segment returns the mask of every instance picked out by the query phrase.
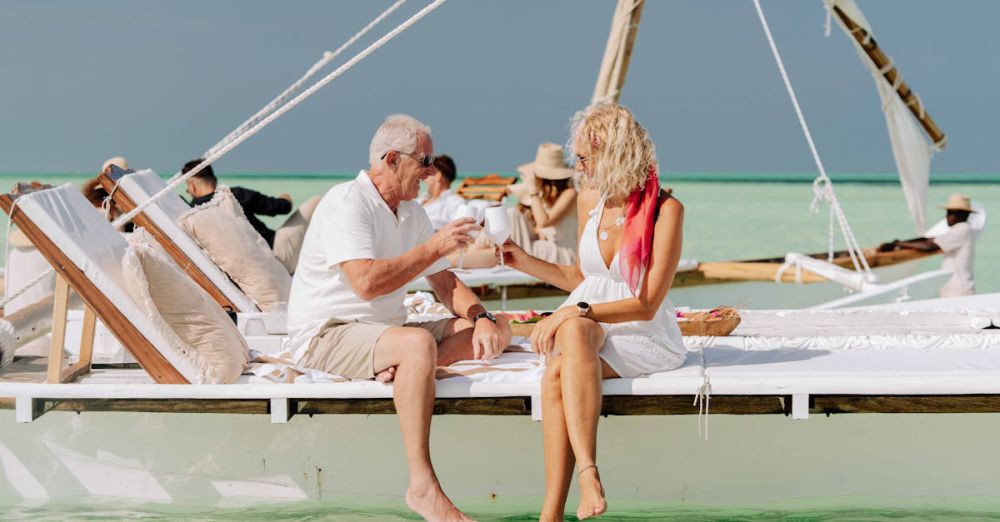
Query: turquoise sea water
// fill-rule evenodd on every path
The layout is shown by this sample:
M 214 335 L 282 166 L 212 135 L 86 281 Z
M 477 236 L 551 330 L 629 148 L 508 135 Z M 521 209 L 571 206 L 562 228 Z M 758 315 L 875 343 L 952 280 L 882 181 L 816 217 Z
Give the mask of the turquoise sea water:
M 788 252 L 821 252 L 828 248 L 828 214 L 825 209 L 817 216 L 809 212 L 812 197 L 811 174 L 709 174 L 667 174 L 663 183 L 674 188 L 674 193 L 686 206 L 686 215 L 683 258 L 705 261 L 721 261 L 783 256 Z M 863 246 L 873 246 L 889 240 L 912 238 L 919 235 L 910 219 L 902 193 L 894 174 L 853 174 L 834 176 L 835 189 L 855 234 Z M 943 217 L 944 211 L 937 208 L 953 192 L 969 194 L 989 211 L 1000 213 L 1000 175 L 940 175 L 931 184 L 928 200 L 927 227 Z M 349 174 L 330 175 L 316 174 L 222 175 L 222 181 L 232 186 L 244 186 L 270 194 L 289 193 L 297 203 L 324 192 L 333 185 L 349 179 Z M 1000 291 L 1000 229 L 995 225 L 988 227 L 978 240 L 975 272 L 977 289 L 980 293 Z M 81 183 L 86 176 L 32 174 L 0 175 L 0 189 L 12 186 L 14 182 L 35 179 L 50 183 Z M 284 217 L 265 219 L 273 226 L 280 225 Z M 838 231 L 835 244 L 842 247 Z M 0 239 L 4 239 L 5 229 L 0 229 Z
M 404 521 L 422 520 L 413 514 L 399 510 L 385 509 L 358 511 L 345 510 L 327 505 L 304 502 L 249 508 L 232 508 L 209 506 L 199 509 L 174 505 L 124 508 L 116 501 L 117 506 L 59 505 L 14 508 L 3 513 L 4 520 L 42 522 L 107 520 L 263 521 L 329 521 L 333 522 Z M 772 521 L 803 522 L 836 522 L 941 521 L 969 521 L 1000 520 L 1000 513 L 986 510 L 965 509 L 915 508 L 800 509 L 764 508 L 719 509 L 710 507 L 682 506 L 650 510 L 641 508 L 630 509 L 618 503 L 618 509 L 597 519 L 602 521 L 745 522 Z M 481 522 L 506 522 L 538 520 L 538 513 L 527 508 L 522 512 L 503 515 L 469 512 L 470 516 Z M 569 515 L 566 520 L 578 520 Z

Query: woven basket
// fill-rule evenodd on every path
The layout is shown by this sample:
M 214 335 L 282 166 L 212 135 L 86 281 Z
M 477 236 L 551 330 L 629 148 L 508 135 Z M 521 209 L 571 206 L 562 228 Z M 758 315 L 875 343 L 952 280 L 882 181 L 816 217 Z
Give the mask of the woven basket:
M 741 321 L 738 311 L 731 307 L 720 307 L 709 311 L 705 311 L 688 314 L 678 321 L 678 323 L 683 336 L 727 336 L 734 331 Z

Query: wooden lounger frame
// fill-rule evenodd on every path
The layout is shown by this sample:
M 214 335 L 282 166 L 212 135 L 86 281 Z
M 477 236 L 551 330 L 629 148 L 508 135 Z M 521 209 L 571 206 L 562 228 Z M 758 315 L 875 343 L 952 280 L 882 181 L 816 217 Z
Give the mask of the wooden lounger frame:
M 33 221 L 14 205 L 14 196 L 8 194 L 0 196 L 0 207 L 28 238 L 57 273 L 52 339 L 47 377 L 49 383 L 59 383 L 69 381 L 90 370 L 94 333 L 98 317 L 102 322 L 131 354 L 155 382 L 165 384 L 189 384 L 189 382 L 119 310 L 109 298 L 49 238 Z M 65 337 L 69 290 L 75 291 L 85 303 L 84 325 L 79 362 L 63 369 L 63 344 Z
M 151 234 L 173 259 L 175 263 L 212 297 L 223 308 L 230 311 L 239 311 L 235 305 L 211 280 L 173 241 L 154 221 L 147 216 L 145 212 L 140 212 L 131 220 L 135 225 L 143 228 Z M 126 194 L 122 191 L 117 189 L 117 181 L 124 174 L 116 173 L 102 173 L 98 178 L 99 182 L 119 210 L 126 214 L 137 207 L 136 203 Z
M 476 178 L 472 177 L 463 179 L 456 193 L 466 199 L 481 199 L 500 202 L 506 195 L 506 189 L 516 181 L 516 177 L 503 177 L 496 173 L 492 173 L 485 176 Z

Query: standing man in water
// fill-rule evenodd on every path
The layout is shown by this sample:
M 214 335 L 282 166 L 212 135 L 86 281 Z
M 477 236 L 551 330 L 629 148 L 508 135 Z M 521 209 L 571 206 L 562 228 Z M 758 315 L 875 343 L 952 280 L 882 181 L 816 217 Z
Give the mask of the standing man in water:
M 471 358 L 490 359 L 500 354 L 510 342 L 511 332 L 506 320 L 489 314 L 472 291 L 450 271 L 445 255 L 473 240 L 468 233 L 478 227 L 472 219 L 457 220 L 434 232 L 427 214 L 416 200 L 421 181 L 432 174 L 433 145 L 428 127 L 410 116 L 392 115 L 377 129 L 369 148 L 370 170 L 362 170 L 355 180 L 335 186 L 322 197 L 309 226 L 291 288 L 288 312 L 289 346 L 298 365 L 354 379 L 394 380 L 393 396 L 409 467 L 409 483 L 405 498 L 408 506 L 427 520 L 469 521 L 445 495 L 435 474 L 429 455 L 429 436 L 435 396 L 435 367 Z M 418 276 L 425 276 L 439 299 L 456 317 L 431 322 L 408 323 L 405 305 L 406 285 Z
M 940 297 L 944 298 L 971 295 L 975 294 L 973 267 L 975 255 L 975 234 L 968 220 L 971 214 L 977 212 L 972 208 L 969 196 L 953 193 L 949 198 L 947 204 L 941 207 L 946 210 L 946 219 L 948 226 L 948 231 L 940 236 L 907 241 L 895 241 L 886 245 L 890 247 L 912 248 L 922 251 L 935 251 L 939 249 L 943 251 L 944 257 L 942 268 L 952 271 L 952 276 L 940 290 Z

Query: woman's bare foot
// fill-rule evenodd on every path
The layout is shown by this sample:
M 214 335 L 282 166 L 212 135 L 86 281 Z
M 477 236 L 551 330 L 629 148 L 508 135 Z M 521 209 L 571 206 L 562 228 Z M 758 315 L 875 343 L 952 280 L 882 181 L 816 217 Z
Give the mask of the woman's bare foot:
M 396 367 L 389 367 L 387 369 L 377 373 L 375 377 L 376 381 L 381 383 L 386 384 L 394 380 L 396 369 Z
M 415 487 L 411 484 L 406 493 L 405 500 L 408 507 L 426 520 L 433 522 L 469 522 L 473 520 L 456 508 L 436 483 L 426 487 Z
M 607 503 L 605 499 L 603 486 L 602 486 L 598 470 L 596 466 L 585 467 L 578 477 L 580 493 L 580 502 L 577 511 L 577 517 L 582 520 L 598 516 L 606 512 L 607 508 Z
M 563 513 L 550 513 L 543 511 L 539 517 L 539 522 L 563 522 L 565 519 Z

